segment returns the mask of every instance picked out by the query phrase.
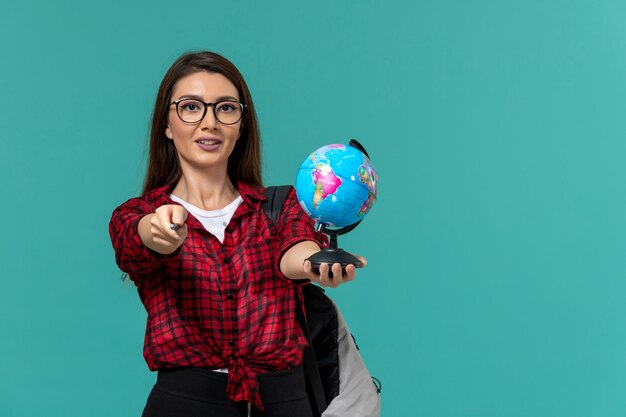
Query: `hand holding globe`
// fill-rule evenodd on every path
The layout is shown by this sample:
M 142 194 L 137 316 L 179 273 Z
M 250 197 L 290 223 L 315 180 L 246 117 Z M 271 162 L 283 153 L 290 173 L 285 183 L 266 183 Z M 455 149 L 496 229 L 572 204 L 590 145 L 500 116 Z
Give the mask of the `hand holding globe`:
M 320 266 L 325 263 L 331 265 L 339 263 L 345 271 L 347 265 L 352 264 L 356 267 L 364 266 L 357 257 L 337 247 L 337 236 L 348 232 L 355 228 L 370 210 L 377 198 L 377 175 L 363 146 L 353 139 L 348 145 L 336 144 L 327 145 L 312 152 L 302 163 L 297 175 L 295 188 L 300 204 L 308 215 L 316 221 L 316 230 L 330 235 L 330 246 L 308 258 L 314 271 L 319 271 Z

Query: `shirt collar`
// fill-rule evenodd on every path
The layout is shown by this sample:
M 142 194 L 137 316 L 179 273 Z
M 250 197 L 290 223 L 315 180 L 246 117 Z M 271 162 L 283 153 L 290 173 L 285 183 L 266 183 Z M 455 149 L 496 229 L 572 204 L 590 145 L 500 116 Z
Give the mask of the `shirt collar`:
M 244 183 L 240 181 L 237 184 L 237 188 L 244 201 L 249 204 L 253 204 L 253 200 L 262 201 L 267 200 L 263 187 L 255 186 Z
M 263 187 L 255 186 L 239 181 L 237 184 L 237 189 L 244 202 L 248 204 L 254 204 L 253 201 L 265 201 L 267 198 Z M 169 200 L 169 196 L 172 192 L 175 186 L 175 182 L 155 189 L 147 193 L 146 197 L 150 200 L 155 201 L 158 205 L 165 204 Z

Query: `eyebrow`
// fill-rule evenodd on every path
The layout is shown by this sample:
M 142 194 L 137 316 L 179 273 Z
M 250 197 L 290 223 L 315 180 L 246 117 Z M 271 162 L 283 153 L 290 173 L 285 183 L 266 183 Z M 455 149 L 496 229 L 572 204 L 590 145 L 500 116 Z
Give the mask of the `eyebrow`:
M 193 99 L 198 100 L 204 102 L 204 98 L 200 96 L 196 95 L 182 95 L 176 100 L 187 99 Z M 240 100 L 232 96 L 220 96 L 215 99 L 214 102 L 218 102 L 226 100 L 233 101 L 238 101 Z

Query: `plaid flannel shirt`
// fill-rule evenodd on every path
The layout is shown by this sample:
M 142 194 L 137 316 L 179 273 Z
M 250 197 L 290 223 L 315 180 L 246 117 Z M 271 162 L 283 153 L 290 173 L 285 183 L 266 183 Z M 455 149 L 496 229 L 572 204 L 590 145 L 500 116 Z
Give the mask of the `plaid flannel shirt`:
M 184 242 L 172 255 L 161 255 L 149 249 L 142 243 L 137 230 L 139 220 L 163 204 L 177 204 L 169 198 L 173 185 L 165 186 L 154 190 L 141 197 L 130 199 L 113 212 L 109 228 L 117 263 L 136 285 L 140 298 L 148 313 L 143 355 L 151 370 L 191 366 L 212 369 L 229 368 L 227 394 L 235 401 L 248 401 L 262 409 L 256 374 L 290 369 L 302 364 L 302 354 L 307 342 L 295 317 L 295 282 L 283 276 L 278 267 L 282 255 L 293 245 L 302 241 L 314 241 L 322 248 L 328 243 L 325 235 L 315 232 L 312 221 L 303 211 L 292 188 L 289 194 L 280 219 L 275 226 L 264 213 L 260 205 L 266 199 L 263 188 L 238 183 L 237 188 L 243 200 L 226 228 L 223 244 L 210 233 L 190 214 L 187 219 L 188 235 Z

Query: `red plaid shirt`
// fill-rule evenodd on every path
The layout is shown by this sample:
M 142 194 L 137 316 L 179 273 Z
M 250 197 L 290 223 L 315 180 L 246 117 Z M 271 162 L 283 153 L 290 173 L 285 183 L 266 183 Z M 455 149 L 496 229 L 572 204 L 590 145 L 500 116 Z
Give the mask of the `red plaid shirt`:
M 235 401 L 249 401 L 262 409 L 256 373 L 286 370 L 302 364 L 302 354 L 307 342 L 295 318 L 295 283 L 280 273 L 278 265 L 283 254 L 296 243 L 308 240 L 325 247 L 327 237 L 314 231 L 312 221 L 302 210 L 293 189 L 289 194 L 280 219 L 275 226 L 262 211 L 261 204 L 266 199 L 263 188 L 238 183 L 237 188 L 243 200 L 226 228 L 223 244 L 211 234 L 190 214 L 187 219 L 188 236 L 179 249 L 170 255 L 161 255 L 147 248 L 142 242 L 137 231 L 139 219 L 165 204 L 176 204 L 169 198 L 173 185 L 153 190 L 143 197 L 130 199 L 114 211 L 109 228 L 117 263 L 135 284 L 148 314 L 143 356 L 151 370 L 189 366 L 213 369 L 229 368 L 227 394 Z

